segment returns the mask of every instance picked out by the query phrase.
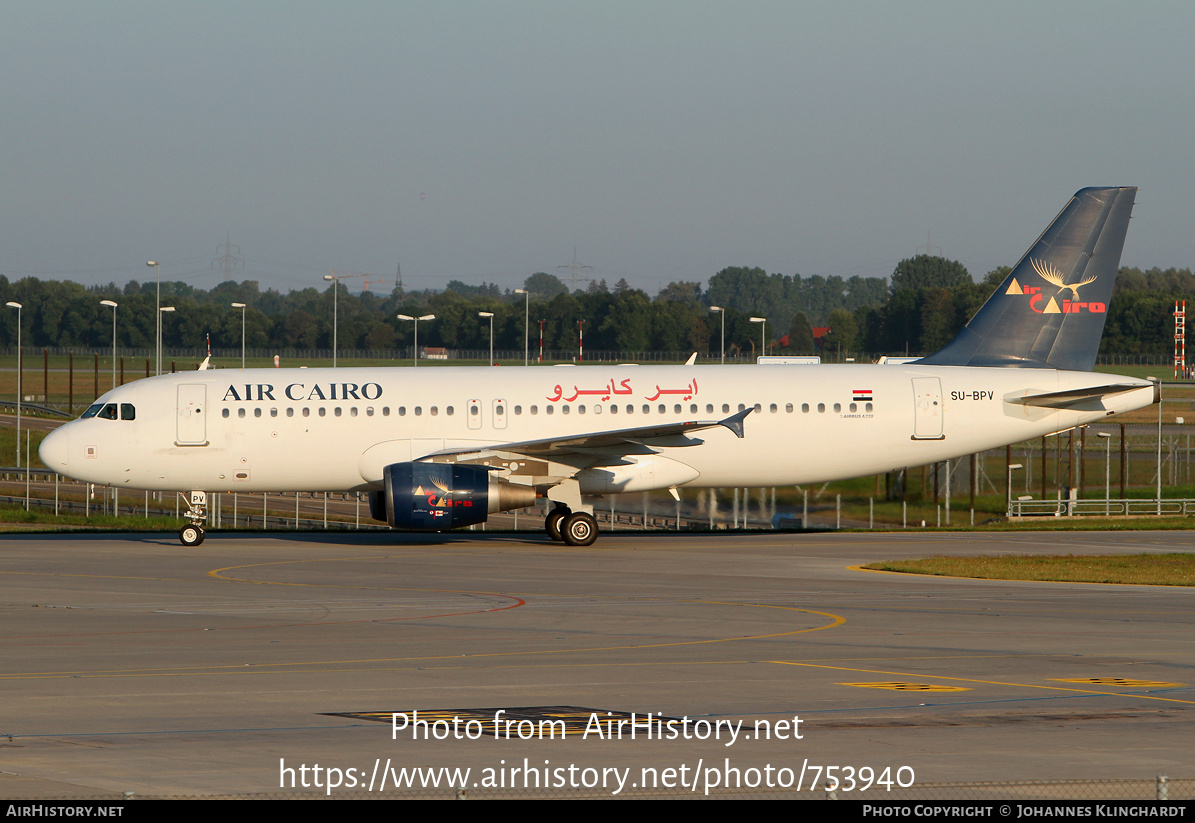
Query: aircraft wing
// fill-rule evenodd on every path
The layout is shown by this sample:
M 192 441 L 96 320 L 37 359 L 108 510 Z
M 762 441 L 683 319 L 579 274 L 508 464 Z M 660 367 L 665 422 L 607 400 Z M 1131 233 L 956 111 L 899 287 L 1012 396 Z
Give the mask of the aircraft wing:
M 727 428 L 740 438 L 744 436 L 743 420 L 755 409 L 751 407 L 719 421 L 682 421 L 674 423 L 595 432 L 536 440 L 499 444 L 481 449 L 475 447 L 442 450 L 417 458 L 422 461 L 441 462 L 445 457 L 461 461 L 496 453 L 524 455 L 528 457 L 559 458 L 571 455 L 592 455 L 598 450 L 624 450 L 628 454 L 639 451 L 636 447 L 657 445 L 670 447 L 699 445 L 702 441 L 688 439 L 683 436 L 697 431 L 719 427 Z

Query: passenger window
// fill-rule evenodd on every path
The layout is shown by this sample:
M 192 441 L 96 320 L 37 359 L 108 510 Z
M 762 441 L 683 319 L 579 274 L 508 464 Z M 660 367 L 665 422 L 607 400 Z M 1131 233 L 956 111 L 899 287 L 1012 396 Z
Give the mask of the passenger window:
M 549 407 L 545 407 L 545 413 L 549 415 L 553 414 L 554 412 L 554 407 L 552 406 L 547 406 Z
M 835 403 L 833 409 L 835 413 L 840 413 L 841 411 L 841 404 L 839 403 Z
M 294 408 L 292 407 L 288 407 L 286 411 L 286 416 L 289 417 L 293 417 L 294 415 Z
M 310 410 L 307 406 L 302 409 L 302 416 L 305 417 L 309 417 L 310 415 Z
M 438 407 L 434 406 L 430 408 L 430 414 L 433 416 L 438 416 Z
M 390 408 L 388 407 L 383 407 L 382 410 L 382 416 L 389 416 L 390 414 Z
M 537 415 L 538 411 L 538 407 L 536 405 L 532 405 L 530 408 L 530 414 L 533 415 Z
M 454 413 L 454 408 L 453 406 L 450 406 L 446 407 L 446 414 L 451 417 Z
M 120 406 L 121 420 L 134 420 L 136 416 L 135 413 L 135 409 L 134 405 L 125 403 Z
M 374 408 L 372 407 L 367 407 L 366 410 L 366 416 L 373 416 L 374 414 Z
M 682 411 L 682 407 L 679 403 L 674 406 L 674 413 L 679 415 Z
M 514 408 L 514 414 L 517 415 L 521 415 L 522 413 L 522 406 L 517 404 Z
M 570 407 L 566 405 L 566 406 L 561 407 L 562 413 L 565 414 L 569 414 L 570 410 Z
M 579 405 L 578 408 L 578 413 L 580 414 L 584 414 L 586 413 L 586 409 L 585 405 Z
M 225 419 L 230 417 L 230 411 L 227 407 L 222 410 L 222 415 Z
M 666 406 L 663 404 L 659 404 L 658 408 L 658 412 L 662 414 L 666 412 Z
M 650 405 L 644 404 L 642 408 L 642 413 L 645 414 L 649 414 L 651 409 Z
M 707 404 L 706 407 L 706 414 L 710 414 L 714 413 L 714 408 L 713 404 Z
M 820 403 L 817 405 L 817 409 L 819 413 L 824 413 L 825 411 L 825 405 L 824 403 Z
M 401 416 L 405 416 L 407 411 L 405 407 L 400 406 L 398 409 L 398 415 Z
M 278 415 L 278 410 L 275 408 L 271 408 L 270 411 L 270 416 L 275 419 Z
M 691 414 L 695 414 L 698 412 L 698 408 L 697 404 L 691 404 L 690 407 L 690 412 Z
M 725 413 L 729 413 L 730 409 L 730 408 L 729 404 L 723 404 L 722 407 L 722 412 Z M 739 410 L 742 410 L 741 406 Z
M 873 411 L 873 404 L 869 402 L 865 404 L 865 411 L 869 413 Z
M 775 413 L 779 410 L 777 404 L 773 403 L 771 403 L 769 409 L 770 413 Z
M 857 411 L 857 405 L 856 403 L 852 403 L 850 404 L 849 405 L 849 411 L 853 413 Z
M 610 412 L 615 415 L 618 411 L 618 408 L 616 404 L 611 404 L 610 408 Z
M 801 407 L 802 413 L 809 413 L 810 409 L 810 407 L 808 403 L 804 403 Z
M 244 418 L 246 415 L 246 410 L 242 407 L 237 410 L 238 419 L 239 418 Z
M 318 412 L 319 416 L 322 417 L 326 416 L 326 407 L 319 407 Z
M 259 407 L 255 407 L 254 410 L 254 417 L 259 419 L 262 415 L 262 409 Z
M 417 417 L 422 415 L 422 407 L 418 406 L 414 408 L 414 413 Z
M 340 407 L 335 407 L 334 410 L 334 416 L 338 417 L 342 416 L 342 408 Z
M 354 417 L 358 416 L 358 411 L 357 407 L 351 407 L 350 412 L 350 416 Z
M 786 403 L 786 413 L 791 413 L 795 410 L 792 403 L 788 403 L 787 405 Z

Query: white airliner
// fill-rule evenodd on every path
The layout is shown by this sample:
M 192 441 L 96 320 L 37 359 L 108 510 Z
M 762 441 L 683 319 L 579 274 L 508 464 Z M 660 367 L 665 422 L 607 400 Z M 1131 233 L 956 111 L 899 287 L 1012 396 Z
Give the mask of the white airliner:
M 484 521 L 489 513 L 531 506 L 540 496 L 556 503 L 547 520 L 548 534 L 573 546 L 590 545 L 598 535 L 591 508 L 581 496 L 667 489 L 795 485 L 843 479 L 946 460 L 1090 423 L 1157 402 L 1156 383 L 1092 372 L 1136 189 L 1102 188 L 1079 191 L 955 340 L 935 355 L 902 365 L 614 366 L 503 368 L 390 368 L 203 370 L 144 379 L 106 393 L 80 417 L 47 436 L 39 451 L 46 467 L 76 479 L 123 488 L 179 491 L 189 507 L 179 538 L 187 546 L 203 541 L 207 491 L 369 491 L 373 516 L 397 528 L 440 531 Z

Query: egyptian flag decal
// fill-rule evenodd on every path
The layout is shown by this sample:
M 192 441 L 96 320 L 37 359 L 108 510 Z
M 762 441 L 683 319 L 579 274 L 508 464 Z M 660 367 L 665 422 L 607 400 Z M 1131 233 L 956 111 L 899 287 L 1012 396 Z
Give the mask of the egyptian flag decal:
M 873 394 L 871 390 L 853 390 L 852 396 L 852 400 L 856 402 L 869 402 L 873 400 Z

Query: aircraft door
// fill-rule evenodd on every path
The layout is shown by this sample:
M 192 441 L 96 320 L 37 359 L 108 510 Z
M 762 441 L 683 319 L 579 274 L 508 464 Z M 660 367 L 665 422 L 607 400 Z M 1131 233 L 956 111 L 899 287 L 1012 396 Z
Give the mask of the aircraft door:
M 912 378 L 915 407 L 915 417 L 913 439 L 945 440 L 943 432 L 943 413 L 941 382 L 937 377 Z
M 498 399 L 493 401 L 493 414 L 492 418 L 494 428 L 498 429 L 502 429 L 506 428 L 507 422 L 507 404 L 505 400 Z
M 468 428 L 471 429 L 479 429 L 481 426 L 481 401 L 477 399 L 469 399 L 467 402 Z
M 185 446 L 206 446 L 208 442 L 206 435 L 206 384 L 179 384 L 177 392 L 176 445 Z

